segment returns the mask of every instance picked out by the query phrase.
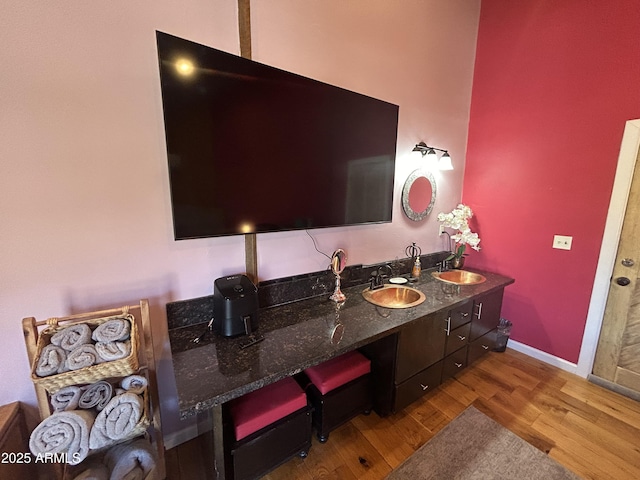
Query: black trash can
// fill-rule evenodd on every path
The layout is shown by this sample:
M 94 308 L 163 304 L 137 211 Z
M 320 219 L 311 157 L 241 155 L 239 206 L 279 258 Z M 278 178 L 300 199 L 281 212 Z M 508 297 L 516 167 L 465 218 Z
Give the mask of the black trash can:
M 512 326 L 512 322 L 501 317 L 497 330 L 497 336 L 496 345 L 493 351 L 498 352 L 504 352 L 506 349 Z

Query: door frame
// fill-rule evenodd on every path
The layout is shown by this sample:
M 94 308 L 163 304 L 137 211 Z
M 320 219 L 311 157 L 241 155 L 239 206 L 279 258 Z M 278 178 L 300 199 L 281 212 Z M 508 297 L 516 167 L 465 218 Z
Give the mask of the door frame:
M 640 119 L 626 121 L 619 155 L 611 198 L 602 241 L 583 338 L 576 371 L 579 376 L 586 378 L 592 373 L 593 366 L 604 314 L 611 278 L 615 264 L 625 212 L 636 162 L 640 151 Z

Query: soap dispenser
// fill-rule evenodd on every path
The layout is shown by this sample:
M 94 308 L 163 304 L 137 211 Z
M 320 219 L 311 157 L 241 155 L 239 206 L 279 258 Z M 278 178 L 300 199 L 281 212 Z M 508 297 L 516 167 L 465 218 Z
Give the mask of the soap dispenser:
M 418 247 L 414 241 L 411 246 L 407 247 L 405 251 L 407 255 L 413 258 L 414 262 L 410 275 L 411 279 L 416 279 L 420 277 L 421 271 L 421 265 L 420 258 L 421 250 L 419 246 Z
M 416 255 L 415 259 L 414 264 L 412 268 L 411 275 L 411 277 L 415 279 L 419 278 L 419 277 L 421 273 L 421 266 L 420 257 Z

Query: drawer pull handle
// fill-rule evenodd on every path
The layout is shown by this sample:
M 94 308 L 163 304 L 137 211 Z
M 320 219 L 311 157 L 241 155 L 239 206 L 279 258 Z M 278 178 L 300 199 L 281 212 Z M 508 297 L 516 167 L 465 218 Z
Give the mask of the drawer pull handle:
M 429 385 L 425 385 L 421 384 L 420 385 L 423 391 L 426 391 L 429 387 Z
M 463 365 L 463 363 L 454 362 L 454 363 L 457 368 L 461 368 Z
M 478 307 L 478 313 L 477 311 L 476 316 L 479 320 L 481 318 L 482 312 L 483 303 L 481 302 L 477 305 Z
M 469 313 L 467 312 L 462 312 L 460 313 L 461 317 L 463 317 L 464 318 L 469 316 Z
M 482 347 L 484 350 L 488 350 L 489 348 L 490 347 L 486 345 L 482 345 Z
M 459 336 L 457 337 L 461 340 L 459 341 L 464 341 L 466 338 L 466 336 L 457 335 Z

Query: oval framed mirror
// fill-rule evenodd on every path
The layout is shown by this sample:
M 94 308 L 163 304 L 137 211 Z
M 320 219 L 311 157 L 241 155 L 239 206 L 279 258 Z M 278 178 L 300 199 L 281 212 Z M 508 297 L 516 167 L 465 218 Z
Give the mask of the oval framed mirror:
M 346 265 L 346 252 L 342 249 L 337 249 L 333 254 L 331 258 L 331 269 L 334 274 L 338 275 L 342 273 Z
M 407 217 L 414 221 L 419 221 L 426 217 L 432 210 L 435 203 L 437 189 L 435 179 L 431 172 L 421 169 L 415 169 L 409 176 L 405 182 L 402 192 L 402 207 Z
M 333 254 L 331 258 L 331 270 L 335 276 L 335 288 L 333 294 L 328 298 L 337 303 L 344 302 L 346 299 L 346 297 L 340 289 L 340 275 L 343 271 L 346 266 L 346 259 L 347 261 L 346 252 L 342 249 L 337 249 Z

